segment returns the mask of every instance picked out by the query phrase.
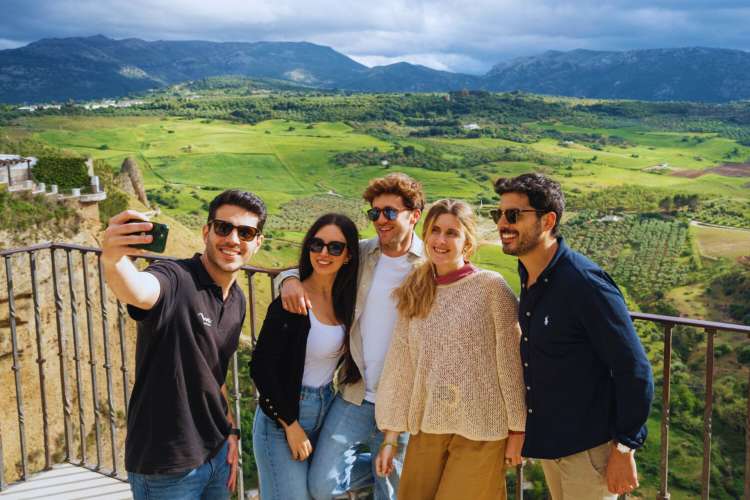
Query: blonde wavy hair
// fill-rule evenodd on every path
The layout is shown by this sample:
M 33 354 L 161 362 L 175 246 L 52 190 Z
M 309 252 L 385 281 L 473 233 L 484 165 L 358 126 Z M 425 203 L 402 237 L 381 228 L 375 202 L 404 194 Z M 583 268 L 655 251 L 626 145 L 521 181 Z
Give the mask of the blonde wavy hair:
M 427 316 L 434 302 L 437 289 L 434 266 L 429 258 L 429 249 L 425 245 L 425 251 L 428 258 L 418 263 L 402 284 L 392 293 L 397 303 L 397 309 L 400 314 L 408 318 L 423 318 Z M 468 259 L 477 250 L 477 239 L 476 220 L 471 206 L 464 201 L 449 199 L 442 199 L 434 203 L 428 211 L 423 224 L 422 237 L 425 242 L 438 217 L 444 214 L 451 214 L 457 218 L 463 230 L 466 241 L 464 249 L 464 258 Z

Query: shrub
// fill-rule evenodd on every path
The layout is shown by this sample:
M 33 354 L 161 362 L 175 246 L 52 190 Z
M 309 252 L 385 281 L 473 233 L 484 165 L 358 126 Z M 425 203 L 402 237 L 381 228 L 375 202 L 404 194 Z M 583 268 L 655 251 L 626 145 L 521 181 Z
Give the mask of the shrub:
M 738 362 L 744 365 L 750 366 L 750 345 L 746 345 L 739 349 L 736 354 Z
M 48 185 L 56 184 L 60 191 L 67 190 L 74 188 L 84 188 L 89 186 L 90 182 L 87 169 L 83 159 L 79 158 L 47 157 L 40 157 L 32 171 L 33 177 L 36 182 L 42 182 Z
M 117 189 L 107 189 L 107 198 L 99 203 L 98 207 L 99 209 L 99 218 L 103 225 L 106 225 L 111 217 L 127 209 L 129 200 L 128 195 Z
M 0 229 L 16 231 L 22 231 L 45 223 L 51 220 L 57 222 L 73 219 L 76 215 L 75 210 L 44 196 L 35 196 L 28 192 L 13 194 L 5 190 L 0 190 Z

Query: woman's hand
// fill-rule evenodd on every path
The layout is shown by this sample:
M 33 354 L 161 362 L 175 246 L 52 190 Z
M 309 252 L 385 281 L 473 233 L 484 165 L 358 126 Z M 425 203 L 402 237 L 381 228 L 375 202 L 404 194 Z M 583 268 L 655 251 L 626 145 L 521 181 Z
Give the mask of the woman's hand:
M 394 469 L 393 461 L 398 451 L 398 440 L 399 433 L 392 431 L 385 431 L 383 443 L 381 444 L 379 452 L 376 458 L 376 473 L 381 477 L 385 477 L 390 475 Z
M 505 453 L 505 463 L 506 467 L 521 465 L 522 461 L 521 453 L 523 446 L 525 435 L 523 432 L 511 432 L 507 439 Z
M 284 426 L 287 442 L 294 460 L 303 461 L 307 459 L 312 454 L 313 448 L 305 432 L 300 425 L 298 421 L 295 420 L 292 424 Z

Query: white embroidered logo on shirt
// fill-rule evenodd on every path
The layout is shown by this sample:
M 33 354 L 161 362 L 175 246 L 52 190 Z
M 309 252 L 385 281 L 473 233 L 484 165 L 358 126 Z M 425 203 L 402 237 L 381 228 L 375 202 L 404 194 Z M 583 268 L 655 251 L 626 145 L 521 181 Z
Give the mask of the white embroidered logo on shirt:
M 205 327 L 206 326 L 212 326 L 212 320 L 208 317 L 203 314 L 204 313 L 199 312 L 198 315 L 202 320 Z
M 549 325 L 549 317 L 547 316 L 545 316 L 544 321 L 544 325 L 547 326 Z

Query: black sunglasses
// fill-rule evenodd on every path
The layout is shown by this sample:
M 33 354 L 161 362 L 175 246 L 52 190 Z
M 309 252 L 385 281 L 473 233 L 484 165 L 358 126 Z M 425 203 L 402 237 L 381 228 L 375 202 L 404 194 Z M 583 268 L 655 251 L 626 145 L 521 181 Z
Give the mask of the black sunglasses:
M 314 237 L 309 240 L 308 245 L 309 250 L 314 253 L 321 253 L 324 247 L 327 248 L 329 255 L 339 257 L 337 256 L 341 256 L 347 246 L 345 242 L 336 241 L 324 242 L 321 238 Z
M 374 207 L 370 209 L 366 212 L 368 219 L 373 222 L 377 221 L 379 219 L 381 212 L 382 212 L 387 220 L 392 221 L 396 220 L 400 212 L 410 210 L 405 208 L 403 209 L 399 209 L 388 206 L 381 209 L 381 208 Z
M 527 212 L 546 213 L 542 210 L 510 208 L 505 210 L 501 209 L 493 209 L 489 211 L 490 215 L 495 223 L 498 224 L 504 214 L 508 223 L 513 224 L 517 223 L 519 215 L 522 213 Z
M 231 234 L 236 227 L 239 239 L 246 242 L 252 241 L 260 232 L 256 227 L 241 225 L 237 226 L 229 222 L 217 219 L 215 219 L 208 222 L 208 225 L 213 228 L 214 232 L 221 237 L 225 237 Z

